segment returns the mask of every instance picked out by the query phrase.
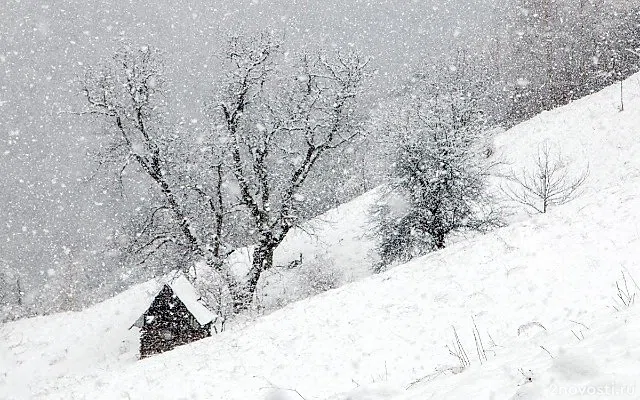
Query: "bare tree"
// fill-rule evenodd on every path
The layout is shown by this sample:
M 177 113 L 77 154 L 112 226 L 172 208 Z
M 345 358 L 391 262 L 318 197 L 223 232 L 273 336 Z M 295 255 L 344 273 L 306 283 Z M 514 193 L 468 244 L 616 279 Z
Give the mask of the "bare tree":
M 109 141 L 100 155 L 99 164 L 115 169 L 122 187 L 124 173 L 130 169 L 142 173 L 154 188 L 158 196 L 158 203 L 151 208 L 139 225 L 126 252 L 138 259 L 142 264 L 155 255 L 161 259 L 168 254 L 178 254 L 182 256 L 181 268 L 188 270 L 191 264 L 186 260 L 204 259 L 210 267 L 230 279 L 230 274 L 222 267 L 225 254 L 221 238 L 224 209 L 221 190 L 222 180 L 222 165 L 220 160 L 214 160 L 198 172 L 209 171 L 208 178 L 194 183 L 181 181 L 180 168 L 191 165 L 187 160 L 192 155 L 178 153 L 174 150 L 182 144 L 165 117 L 164 108 L 165 93 L 162 57 L 158 50 L 148 47 L 124 46 L 116 52 L 113 58 L 100 67 L 87 70 L 83 83 L 83 91 L 88 107 L 83 113 L 96 116 L 104 125 Z
M 550 206 L 565 204 L 580 195 L 582 186 L 585 182 L 589 174 L 588 167 L 573 177 L 569 168 L 570 164 L 563 159 L 560 153 L 554 156 L 548 143 L 543 143 L 538 149 L 534 169 L 530 171 L 524 170 L 519 174 L 512 171 L 508 178 L 510 183 L 502 186 L 502 191 L 512 200 L 528 207 L 540 213 L 546 213 Z
M 386 129 L 390 136 L 396 136 L 397 146 L 387 194 L 372 210 L 375 234 L 378 240 L 378 250 L 381 261 L 374 268 L 374 272 L 378 272 L 394 262 L 404 262 L 428 252 L 443 249 L 449 236 L 457 232 L 485 232 L 502 224 L 501 211 L 496 205 L 486 183 L 495 162 L 486 157 L 486 138 L 487 124 L 474 92 L 474 85 L 465 85 L 459 74 L 451 74 L 451 86 L 447 87 L 428 85 L 411 94 L 394 110 L 389 113 Z
M 0 260 L 0 322 L 3 322 L 24 316 L 25 311 L 24 307 L 24 290 L 21 278 L 17 270 L 16 270 Z
M 256 244 L 252 256 L 252 265 L 243 282 L 243 286 L 234 300 L 235 310 L 244 308 L 251 302 L 261 273 L 272 267 L 273 254 L 290 230 L 300 222 L 305 200 L 300 193 L 305 183 L 323 155 L 335 151 L 354 140 L 361 132 L 362 125 L 357 113 L 356 102 L 367 74 L 367 62 L 355 54 L 328 56 L 321 54 L 301 54 L 293 65 L 282 64 L 276 69 L 276 62 L 281 44 L 269 34 L 263 34 L 256 37 L 231 39 L 226 56 L 231 67 L 225 91 L 220 98 L 214 117 L 222 123 L 220 133 L 228 144 L 230 169 L 239 190 L 239 202 L 249 211 Z
M 311 174 L 320 164 L 321 157 L 353 141 L 363 130 L 356 102 L 367 74 L 367 62 L 355 54 L 328 56 L 321 53 L 300 55 L 295 62 L 288 62 L 279 52 L 281 44 L 270 35 L 231 38 L 225 54 L 229 69 L 223 83 L 216 88 L 214 105 L 210 110 L 213 123 L 205 156 L 183 149 L 186 140 L 178 135 L 165 116 L 162 64 L 159 51 L 146 47 L 123 47 L 105 67 L 88 70 L 83 88 L 88 107 L 85 113 L 95 115 L 103 122 L 111 140 L 100 158 L 100 164 L 114 166 L 122 187 L 123 175 L 128 168 L 141 172 L 155 189 L 157 202 L 137 225 L 136 234 L 125 251 L 144 263 L 152 256 L 166 261 L 163 256 L 177 254 L 183 269 L 187 272 L 194 261 L 202 260 L 220 276 L 227 287 L 222 291 L 231 297 L 234 313 L 250 306 L 261 272 L 272 267 L 274 251 L 292 228 L 302 221 L 305 199 L 301 193 L 307 181 L 322 178 L 323 174 Z M 223 262 L 232 248 L 223 239 L 229 234 L 226 223 L 228 213 L 242 211 L 238 229 L 244 229 L 244 243 L 255 243 L 252 265 L 244 278 L 236 277 Z

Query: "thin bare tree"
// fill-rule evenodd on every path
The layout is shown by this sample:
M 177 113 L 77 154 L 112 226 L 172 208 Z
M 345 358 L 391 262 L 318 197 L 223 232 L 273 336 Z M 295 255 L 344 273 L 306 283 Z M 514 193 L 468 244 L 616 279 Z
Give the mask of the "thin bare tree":
M 539 146 L 533 170 L 523 169 L 519 174 L 513 171 L 507 176 L 509 183 L 502 186 L 503 193 L 512 200 L 540 213 L 546 213 L 550 206 L 566 204 L 580 195 L 582 187 L 589 175 L 588 167 L 577 174 L 572 174 L 569 163 L 563 159 L 559 152 L 555 156 L 548 142 Z

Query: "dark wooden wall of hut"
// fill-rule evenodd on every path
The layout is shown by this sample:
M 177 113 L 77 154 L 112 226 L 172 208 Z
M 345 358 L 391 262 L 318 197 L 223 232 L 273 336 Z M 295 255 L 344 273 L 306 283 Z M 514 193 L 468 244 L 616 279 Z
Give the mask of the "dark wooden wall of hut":
M 148 356 L 170 350 L 181 345 L 210 336 L 210 324 L 201 326 L 178 297 L 173 292 L 169 286 L 165 285 L 144 315 L 144 323 L 141 329 L 140 348 L 140 357 L 144 358 Z

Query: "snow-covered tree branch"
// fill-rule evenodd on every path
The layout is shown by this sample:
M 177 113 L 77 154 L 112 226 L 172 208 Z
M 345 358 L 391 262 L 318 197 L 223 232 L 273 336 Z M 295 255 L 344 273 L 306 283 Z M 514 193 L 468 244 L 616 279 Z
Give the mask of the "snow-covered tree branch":
M 250 302 L 262 272 L 272 267 L 273 253 L 291 229 L 300 222 L 304 199 L 300 192 L 324 153 L 337 151 L 344 145 L 353 141 L 363 131 L 357 103 L 367 72 L 367 61 L 354 53 L 331 56 L 321 53 L 301 54 L 292 62 L 285 59 L 279 51 L 282 44 L 267 33 L 249 38 L 233 38 L 227 54 L 232 70 L 228 73 L 226 89 L 221 95 L 214 118 L 220 121 L 220 133 L 228 144 L 228 164 L 239 190 L 239 200 L 247 209 L 250 215 L 256 244 L 253 253 L 252 266 L 244 281 L 244 286 L 235 300 L 236 308 L 243 308 Z
M 113 58 L 100 67 L 88 69 L 83 84 L 83 90 L 87 103 L 86 113 L 96 116 L 104 125 L 110 139 L 104 150 L 100 161 L 108 159 L 118 175 L 120 182 L 128 169 L 141 172 L 154 187 L 159 198 L 159 203 L 151 208 L 132 236 L 132 241 L 125 251 L 143 264 L 153 257 L 167 261 L 166 254 L 180 254 L 180 269 L 189 270 L 194 260 L 203 259 L 215 270 L 228 276 L 222 265 L 225 253 L 222 249 L 222 230 L 224 211 L 221 189 L 223 174 L 221 161 L 200 167 L 209 172 L 207 179 L 192 186 L 179 178 L 184 169 L 190 165 L 188 152 L 178 153 L 174 150 L 180 145 L 180 140 L 166 119 L 163 107 L 165 94 L 162 55 L 158 50 L 148 47 L 123 46 L 116 53 Z M 207 212 L 207 218 L 202 218 L 200 212 Z M 196 191 L 197 195 L 192 195 L 189 191 Z
M 487 188 L 486 180 L 490 173 L 493 162 L 486 157 L 486 124 L 482 113 L 478 106 L 472 88 L 454 86 L 449 88 L 425 87 L 406 99 L 399 108 L 389 113 L 389 123 L 385 128 L 399 140 L 392 173 L 392 182 L 381 200 L 372 210 L 376 235 L 379 241 L 380 264 L 375 267 L 376 272 L 396 261 L 405 261 L 430 251 L 444 248 L 448 237 L 454 232 L 475 231 L 483 232 L 501 224 L 501 214 Z
M 193 152 L 166 119 L 163 109 L 165 96 L 161 57 L 157 49 L 124 47 L 104 67 L 89 69 L 82 88 L 88 105 L 86 112 L 104 123 L 110 139 L 99 162 L 113 167 L 123 188 L 123 177 L 129 169 L 141 172 L 155 188 L 158 203 L 148 209 L 145 216 L 137 225 L 133 240 L 125 252 L 143 263 L 170 253 L 186 272 L 200 259 L 224 278 L 233 301 L 234 311 L 240 311 L 250 305 L 261 272 L 272 267 L 273 253 L 291 229 L 301 222 L 305 208 L 302 190 L 325 153 L 336 153 L 362 133 L 363 116 L 357 104 L 368 69 L 368 61 L 354 53 L 330 55 L 323 52 L 305 53 L 290 57 L 281 52 L 282 43 L 272 34 L 232 37 L 224 54 L 228 69 L 220 85 L 214 87 L 214 105 L 208 110 L 213 126 L 204 146 Z M 223 263 L 233 247 L 223 240 L 232 231 L 243 231 L 245 244 L 255 244 L 252 265 L 244 278 L 235 277 Z M 232 211 L 242 214 L 232 229 L 226 221 Z M 313 179 L 321 179 L 324 174 L 315 174 Z

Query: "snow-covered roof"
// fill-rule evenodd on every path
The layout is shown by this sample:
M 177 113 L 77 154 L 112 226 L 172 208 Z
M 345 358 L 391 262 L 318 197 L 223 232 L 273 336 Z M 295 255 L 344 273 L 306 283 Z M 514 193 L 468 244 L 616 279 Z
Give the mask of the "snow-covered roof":
M 216 317 L 216 315 L 203 305 L 201 301 L 200 302 L 201 297 L 193 286 L 182 272 L 173 273 L 173 279 L 171 279 L 166 283 L 173 291 L 175 295 L 179 298 L 189 311 L 202 326 L 213 321 Z
M 169 286 L 173 292 L 181 301 L 198 322 L 201 326 L 216 320 L 216 315 L 211 311 L 200 301 L 201 297 L 195 288 L 183 273 L 178 270 L 173 270 L 164 277 L 162 281 L 162 285 L 158 292 L 165 286 Z M 144 312 L 132 326 L 141 327 L 143 324 Z

